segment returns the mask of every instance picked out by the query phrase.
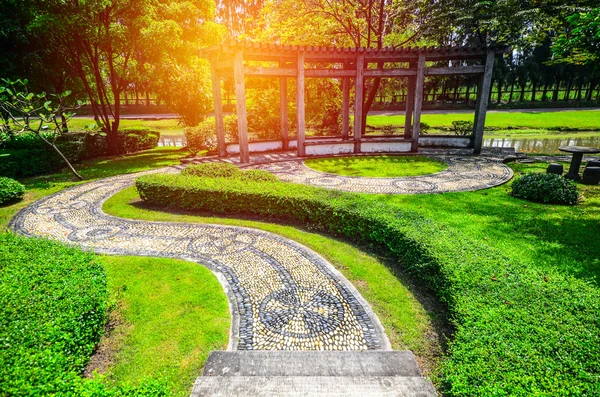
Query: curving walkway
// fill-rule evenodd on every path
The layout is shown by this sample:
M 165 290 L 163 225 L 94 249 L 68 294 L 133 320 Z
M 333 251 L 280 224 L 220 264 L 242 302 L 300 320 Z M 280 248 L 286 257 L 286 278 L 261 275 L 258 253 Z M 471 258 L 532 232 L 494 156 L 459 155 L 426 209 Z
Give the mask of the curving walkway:
M 132 185 L 140 173 L 104 179 L 74 187 L 45 198 L 19 212 L 11 222 L 11 229 L 24 235 L 44 237 L 76 245 L 98 253 L 179 258 L 198 262 L 208 267 L 217 274 L 229 298 L 233 318 L 229 349 L 254 350 L 352 350 L 390 349 L 390 345 L 378 320 L 365 301 L 349 282 L 324 259 L 307 248 L 287 239 L 269 233 L 247 228 L 201 224 L 151 222 L 121 219 L 104 214 L 101 208 L 105 200 L 119 191 Z M 177 172 L 174 168 L 150 171 L 153 172 Z
M 498 159 L 485 157 L 437 156 L 430 156 L 448 164 L 448 168 L 441 172 L 434 174 L 410 177 L 387 178 L 359 177 L 344 176 L 325 173 L 311 169 L 301 159 L 275 162 L 245 167 L 249 169 L 262 169 L 273 173 L 284 181 L 306 184 L 331 189 L 360 193 L 389 194 L 423 194 L 480 190 L 500 185 L 509 181 L 513 175 L 513 171 Z

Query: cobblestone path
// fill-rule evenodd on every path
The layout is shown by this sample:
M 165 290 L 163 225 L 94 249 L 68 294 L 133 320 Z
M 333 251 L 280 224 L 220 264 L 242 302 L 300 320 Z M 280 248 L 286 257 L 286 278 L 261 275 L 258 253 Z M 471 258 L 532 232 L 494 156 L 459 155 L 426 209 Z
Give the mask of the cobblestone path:
M 410 177 L 386 178 L 340 176 L 335 174 L 329 174 L 314 170 L 305 165 L 303 160 L 295 160 L 275 162 L 251 166 L 245 168 L 266 170 L 275 174 L 283 181 L 306 184 L 326 188 L 360 193 L 389 194 L 424 194 L 450 192 L 472 191 L 489 188 L 503 184 L 510 180 L 513 175 L 513 171 L 498 159 L 485 157 L 431 156 L 447 163 L 449 168 L 441 172 L 434 174 Z
M 229 348 L 244 350 L 268 349 L 273 350 L 349 350 L 390 349 L 389 343 L 377 318 L 355 288 L 325 260 L 310 250 L 292 241 L 269 233 L 247 228 L 200 224 L 150 222 L 121 219 L 104 214 L 101 209 L 103 202 L 119 191 L 133 184 L 138 174 L 109 178 L 77 186 L 42 199 L 18 213 L 10 224 L 16 232 L 29 236 L 40 236 L 76 245 L 100 253 L 178 258 L 199 262 L 213 270 L 219 278 L 229 298 L 232 315 L 232 334 Z M 151 172 L 176 172 L 176 169 L 162 169 Z

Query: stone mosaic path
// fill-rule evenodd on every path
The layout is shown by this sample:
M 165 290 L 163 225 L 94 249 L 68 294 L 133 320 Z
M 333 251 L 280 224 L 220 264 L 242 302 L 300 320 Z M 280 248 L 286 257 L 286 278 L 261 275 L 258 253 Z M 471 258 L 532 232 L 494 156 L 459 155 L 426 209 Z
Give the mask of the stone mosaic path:
M 306 184 L 326 188 L 358 193 L 391 194 L 422 194 L 451 192 L 472 191 L 489 188 L 503 184 L 510 180 L 513 175 L 513 171 L 498 159 L 487 157 L 430 156 L 448 163 L 448 168 L 440 173 L 411 177 L 387 178 L 359 177 L 342 176 L 320 172 L 312 169 L 305 165 L 302 159 L 275 162 L 245 167 L 252 169 L 262 169 L 273 173 L 284 181 Z
M 364 300 L 351 284 L 326 261 L 315 253 L 297 243 L 269 233 L 247 228 L 200 224 L 150 222 L 121 219 L 104 214 L 101 209 L 105 200 L 119 191 L 131 185 L 139 174 L 109 178 L 81 185 L 42 199 L 18 213 L 11 222 L 12 229 L 24 235 L 44 237 L 76 245 L 99 253 L 180 258 L 201 263 L 215 272 L 227 293 L 232 313 L 232 335 L 229 348 L 244 350 L 354 350 L 390 349 L 389 343 L 378 320 Z M 176 172 L 176 169 L 162 169 L 151 172 Z

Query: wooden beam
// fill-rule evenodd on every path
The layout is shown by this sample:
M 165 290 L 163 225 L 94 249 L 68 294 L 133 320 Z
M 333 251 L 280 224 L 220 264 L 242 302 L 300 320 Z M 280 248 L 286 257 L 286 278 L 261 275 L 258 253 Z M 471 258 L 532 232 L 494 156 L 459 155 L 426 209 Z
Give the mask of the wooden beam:
M 330 69 L 305 69 L 305 77 L 315 77 L 334 78 L 355 77 L 356 73 L 354 70 Z
M 236 100 L 236 104 L 238 128 L 238 139 L 240 151 L 240 159 L 243 164 L 249 163 L 248 131 L 245 95 L 244 72 L 243 57 L 243 53 L 241 50 L 235 53 L 234 73 Z
M 414 121 L 412 129 L 412 138 L 413 140 L 411 150 L 413 152 L 418 152 L 418 143 L 420 131 L 420 123 L 421 113 L 423 101 L 424 87 L 425 67 L 425 61 L 426 59 L 425 54 L 420 54 L 419 56 L 417 68 L 417 74 L 415 87 L 414 108 L 414 113 L 413 117 Z
M 349 100 L 350 102 L 350 78 L 345 76 L 342 80 L 342 91 L 343 95 L 342 110 L 342 134 L 343 140 L 348 140 L 349 136 L 349 123 L 350 105 Z
M 359 55 L 357 59 L 356 66 L 355 91 L 354 125 L 354 153 L 360 153 L 361 149 L 362 123 L 362 115 L 364 99 L 364 55 Z
M 397 68 L 393 69 L 392 68 L 388 69 L 368 69 L 364 71 L 364 77 L 397 77 L 416 76 L 417 72 L 415 69 Z
M 304 52 L 298 52 L 297 73 L 297 77 L 296 81 L 297 85 L 296 89 L 297 95 L 296 99 L 297 115 L 297 152 L 299 157 L 305 156 L 305 149 L 304 145 L 305 139 L 305 108 L 304 91 L 305 87 L 304 64 Z
M 288 106 L 287 83 L 287 77 L 280 77 L 280 117 L 281 131 L 280 131 L 282 142 L 282 149 L 287 151 L 288 147 Z
M 494 64 L 495 58 L 495 51 L 491 48 L 487 54 L 485 64 L 485 71 L 480 81 L 480 90 L 478 90 L 478 96 L 474 126 L 474 154 L 480 154 L 482 148 L 485 122 L 487 113 L 487 109 L 491 90 Z
M 220 78 L 217 70 L 215 67 L 215 62 L 214 59 L 211 63 L 211 71 L 212 89 L 214 105 L 214 111 L 216 127 L 217 143 L 218 152 L 221 157 L 226 156 L 226 147 L 224 129 L 224 125 L 222 101 Z
M 476 65 L 474 66 L 456 67 L 434 68 L 428 68 L 424 71 L 426 76 L 441 76 L 458 75 L 479 74 L 483 74 L 485 70 L 485 65 Z
M 406 101 L 405 119 L 404 138 L 409 140 L 412 136 L 412 122 L 414 106 L 415 93 L 416 77 L 408 77 L 408 83 Z M 411 68 L 415 68 L 418 66 L 412 61 L 409 66 Z
M 298 74 L 296 69 L 288 68 L 263 67 L 246 66 L 244 68 L 244 74 L 247 76 L 255 76 L 278 77 L 294 77 Z

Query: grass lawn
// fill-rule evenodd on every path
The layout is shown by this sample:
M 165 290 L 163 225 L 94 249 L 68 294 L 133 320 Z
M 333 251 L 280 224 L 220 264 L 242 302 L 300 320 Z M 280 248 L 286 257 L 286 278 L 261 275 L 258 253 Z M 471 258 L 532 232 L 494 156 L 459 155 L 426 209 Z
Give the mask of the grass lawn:
M 179 260 L 158 258 L 105 256 L 103 260 L 107 275 L 110 298 L 117 303 L 111 314 L 111 318 L 114 328 L 103 337 L 100 346 L 102 361 L 95 356 L 91 366 L 104 374 L 109 382 L 138 385 L 146 378 L 157 378 L 166 382 L 173 396 L 188 396 L 195 379 L 199 375 L 210 351 L 226 349 L 230 324 L 230 317 L 227 299 L 217 278 L 206 268 L 198 264 Z
M 305 162 L 306 165 L 318 171 L 348 176 L 381 177 L 394 177 L 413 176 L 436 173 L 442 171 L 447 168 L 447 164 L 437 160 L 421 156 L 384 156 L 326 158 L 318 159 L 310 159 Z
M 134 120 L 122 119 L 120 122 L 120 128 L 124 129 L 129 128 L 145 128 L 159 130 L 162 136 L 177 135 L 183 135 L 183 126 L 179 124 L 179 119 L 145 120 Z M 74 130 L 82 130 L 86 128 L 86 126 L 93 124 L 94 122 L 93 118 L 74 118 L 69 121 L 69 127 Z
M 368 200 L 385 202 L 400 208 L 414 210 L 426 216 L 456 228 L 480 241 L 541 269 L 552 267 L 574 276 L 591 280 L 600 287 L 600 240 L 595 237 L 600 229 L 600 186 L 578 185 L 583 197 L 582 203 L 574 207 L 555 205 L 537 204 L 509 196 L 510 184 L 477 192 L 451 193 L 428 195 L 367 195 Z M 522 172 L 544 172 L 548 163 L 536 163 L 532 164 L 511 164 L 517 175 Z
M 413 350 L 425 372 L 430 375 L 440 357 L 441 351 L 439 334 L 442 320 L 431 298 L 423 295 L 418 295 L 407 286 L 411 283 L 401 275 L 393 273 L 386 265 L 384 259 L 379 258 L 345 242 L 318 234 L 300 230 L 294 227 L 250 220 L 210 217 L 182 212 L 166 212 L 162 210 L 144 207 L 135 188 L 131 186 L 108 199 L 102 208 L 106 213 L 120 217 L 153 221 L 210 223 L 215 224 L 236 225 L 264 230 L 289 238 L 312 249 L 330 261 L 359 291 L 370 304 L 385 328 L 393 348 L 398 350 L 407 349 Z
M 581 130 L 590 130 L 600 131 L 600 110 L 565 111 L 547 112 L 540 110 L 529 110 L 531 111 L 513 112 L 488 112 L 486 119 L 486 126 L 506 129 L 509 127 L 524 127 L 535 130 L 556 128 L 558 127 L 577 128 Z M 429 114 L 425 113 L 421 117 L 422 122 L 426 123 L 433 127 L 440 126 L 450 126 L 453 121 L 458 120 L 473 121 L 474 113 L 463 113 Z M 396 125 L 404 125 L 404 115 L 374 115 L 368 116 L 367 123 L 373 126 Z

